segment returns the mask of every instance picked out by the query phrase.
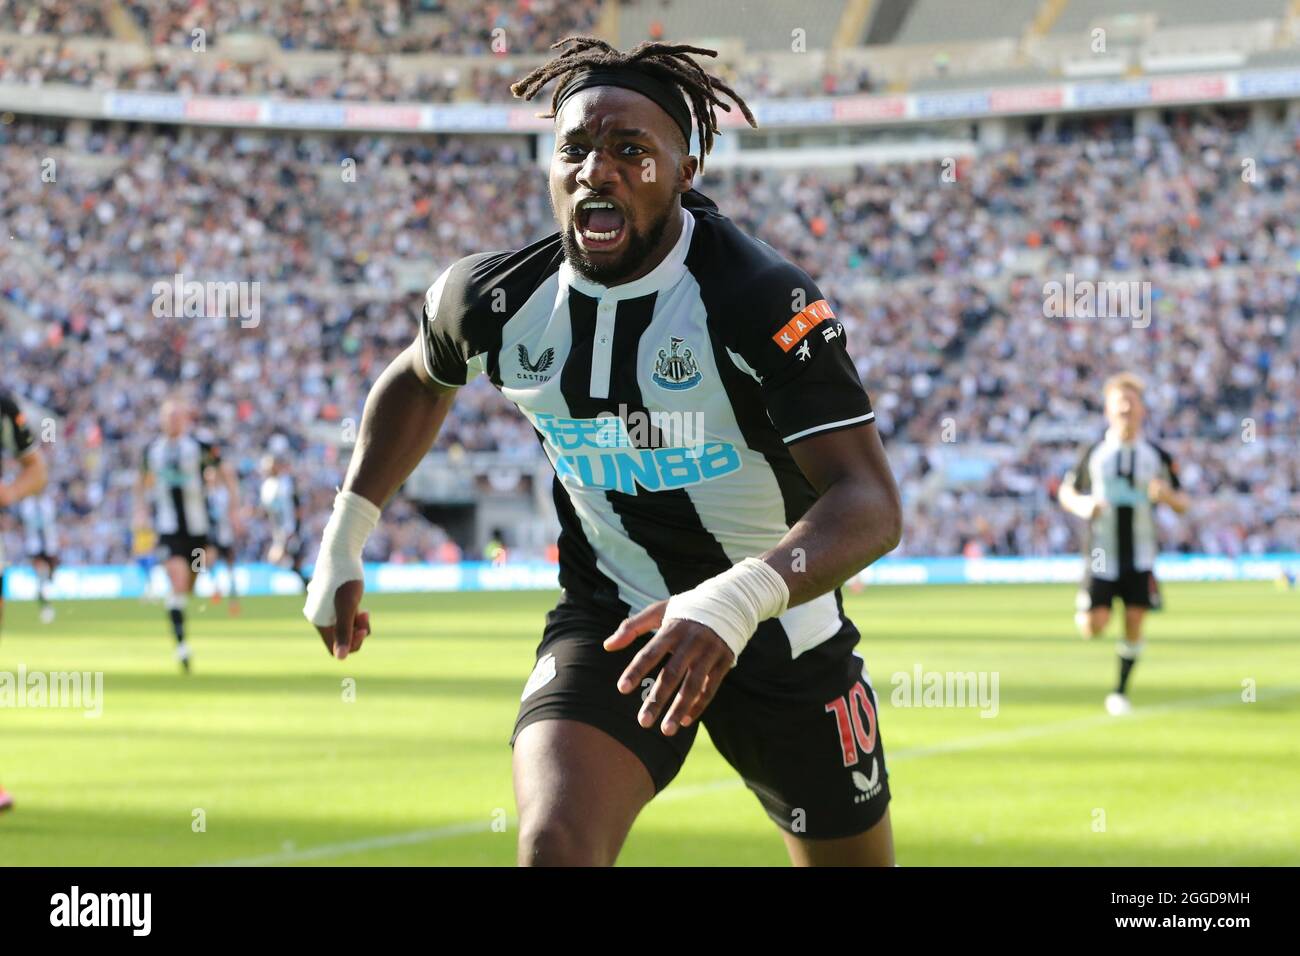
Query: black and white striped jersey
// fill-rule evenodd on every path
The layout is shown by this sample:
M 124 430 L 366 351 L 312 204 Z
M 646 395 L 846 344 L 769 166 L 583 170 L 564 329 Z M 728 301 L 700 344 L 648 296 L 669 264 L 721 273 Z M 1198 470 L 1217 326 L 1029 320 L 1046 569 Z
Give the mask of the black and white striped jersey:
M 1107 505 L 1089 524 L 1085 553 L 1092 577 L 1114 581 L 1127 572 L 1152 570 L 1158 552 L 1152 503 L 1146 492 L 1151 479 L 1162 478 L 1176 490 L 1179 486 L 1176 468 L 1170 455 L 1158 445 L 1141 438 L 1133 442 L 1123 442 L 1113 430 L 1108 430 L 1104 438 L 1086 449 L 1077 466 L 1064 477 L 1080 494 L 1092 495 Z
M 200 537 L 209 535 L 210 523 L 204 475 L 206 467 L 219 463 L 219 454 L 214 445 L 185 434 L 177 438 L 161 436 L 145 448 L 142 464 L 143 471 L 154 475 L 153 496 L 155 530 L 161 535 L 175 534 Z
M 519 250 L 471 255 L 448 267 L 428 291 L 420 323 L 425 363 L 432 378 L 455 387 L 482 373 L 529 418 L 557 475 L 552 488 L 560 525 L 560 584 L 574 598 L 634 612 L 774 547 L 817 497 L 787 449 L 795 441 L 872 421 L 871 405 L 845 348 L 845 330 L 808 275 L 735 226 L 712 201 L 693 190 L 683 196 L 681 237 L 661 263 L 642 279 L 608 288 L 579 276 L 564 259 L 559 233 Z M 834 635 L 842 623 L 837 591 L 790 610 L 778 620 L 795 656 Z

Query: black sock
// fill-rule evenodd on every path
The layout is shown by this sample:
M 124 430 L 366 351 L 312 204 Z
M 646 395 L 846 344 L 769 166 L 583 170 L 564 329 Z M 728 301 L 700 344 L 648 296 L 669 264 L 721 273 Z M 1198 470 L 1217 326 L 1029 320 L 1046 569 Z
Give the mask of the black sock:
M 1132 642 L 1120 640 L 1117 647 L 1117 653 L 1120 660 L 1119 677 L 1116 693 L 1122 695 L 1126 694 L 1127 685 L 1132 671 L 1140 656 L 1144 645 L 1142 641 Z
M 184 630 L 184 620 L 183 611 L 178 608 L 169 609 L 169 615 L 177 643 L 183 643 L 185 639 Z
M 1136 663 L 1136 658 L 1128 658 L 1120 657 L 1119 681 L 1116 692 L 1122 695 L 1126 693 L 1127 684 L 1132 670 Z

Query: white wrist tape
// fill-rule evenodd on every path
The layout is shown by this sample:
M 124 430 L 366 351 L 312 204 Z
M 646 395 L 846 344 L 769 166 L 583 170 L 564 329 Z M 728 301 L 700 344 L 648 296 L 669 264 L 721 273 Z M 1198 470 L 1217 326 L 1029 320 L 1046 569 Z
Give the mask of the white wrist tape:
M 322 627 L 335 625 L 334 595 L 339 586 L 349 581 L 364 580 L 362 554 L 366 540 L 378 523 L 381 511 L 371 501 L 350 491 L 344 491 L 336 495 L 331 516 L 324 530 L 320 551 L 307 592 L 304 614 L 312 624 Z
M 703 582 L 693 589 L 670 597 L 665 610 L 664 620 L 679 619 L 700 623 L 715 631 L 734 653 L 733 666 L 760 622 L 784 613 L 790 600 L 788 586 L 778 572 L 763 561 L 756 558 L 747 558 L 727 571 Z

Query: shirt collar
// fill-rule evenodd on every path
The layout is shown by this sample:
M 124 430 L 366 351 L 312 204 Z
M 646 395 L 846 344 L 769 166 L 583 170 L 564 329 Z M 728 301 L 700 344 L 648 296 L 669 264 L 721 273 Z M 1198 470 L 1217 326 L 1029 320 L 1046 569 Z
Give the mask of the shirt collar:
M 631 282 L 609 287 L 595 283 L 578 274 L 566 260 L 561 264 L 559 274 L 563 283 L 584 294 L 602 300 L 623 300 L 641 297 L 670 288 L 686 273 L 685 261 L 689 251 L 695 223 L 694 215 L 681 208 L 682 226 L 679 238 L 660 263 L 648 274 Z

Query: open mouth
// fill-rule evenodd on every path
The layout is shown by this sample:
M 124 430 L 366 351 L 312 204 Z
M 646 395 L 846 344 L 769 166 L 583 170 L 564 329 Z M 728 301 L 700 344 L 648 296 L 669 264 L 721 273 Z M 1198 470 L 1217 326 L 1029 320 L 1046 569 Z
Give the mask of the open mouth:
M 627 232 L 626 221 L 622 210 L 611 201 L 602 199 L 587 199 L 580 202 L 575 212 L 574 229 L 580 246 L 589 251 L 609 251 L 620 244 Z

